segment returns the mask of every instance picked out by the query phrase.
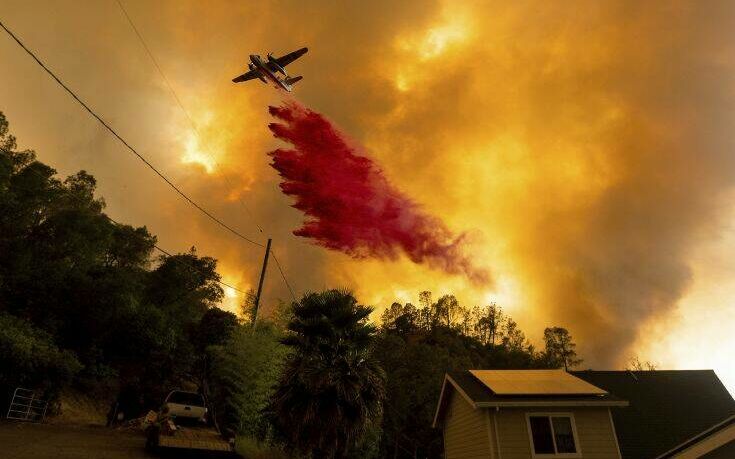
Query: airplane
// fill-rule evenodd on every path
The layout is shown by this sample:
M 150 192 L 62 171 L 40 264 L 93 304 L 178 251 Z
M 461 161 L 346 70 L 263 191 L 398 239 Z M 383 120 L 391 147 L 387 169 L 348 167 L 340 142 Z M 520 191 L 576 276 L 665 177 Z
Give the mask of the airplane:
M 285 69 L 286 66 L 300 57 L 309 50 L 305 47 L 278 58 L 273 57 L 272 53 L 267 54 L 267 60 L 265 60 L 259 55 L 254 54 L 249 56 L 251 61 L 248 65 L 249 71 L 233 79 L 233 83 L 239 83 L 257 78 L 267 85 L 269 81 L 276 86 L 289 92 L 293 89 L 293 85 L 303 78 L 299 76 L 292 77 L 288 75 Z M 285 78 L 279 78 L 277 73 L 281 73 Z

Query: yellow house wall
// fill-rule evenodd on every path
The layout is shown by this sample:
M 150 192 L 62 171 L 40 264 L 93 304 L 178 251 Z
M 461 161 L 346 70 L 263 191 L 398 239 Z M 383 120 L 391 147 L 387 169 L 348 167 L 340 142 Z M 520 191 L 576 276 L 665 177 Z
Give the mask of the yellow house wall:
M 459 393 L 452 391 L 443 424 L 445 459 L 481 459 L 495 458 L 491 454 L 489 437 L 490 435 L 488 417 L 485 409 L 474 409 Z
M 608 408 L 592 407 L 575 407 L 573 408 L 530 408 L 526 409 L 510 408 L 502 408 L 493 414 L 497 417 L 498 439 L 501 459 L 527 459 L 531 457 L 531 446 L 526 414 L 531 413 L 551 412 L 558 413 L 573 413 L 579 443 L 578 448 L 581 453 L 578 457 L 585 459 L 619 459 L 620 457 Z

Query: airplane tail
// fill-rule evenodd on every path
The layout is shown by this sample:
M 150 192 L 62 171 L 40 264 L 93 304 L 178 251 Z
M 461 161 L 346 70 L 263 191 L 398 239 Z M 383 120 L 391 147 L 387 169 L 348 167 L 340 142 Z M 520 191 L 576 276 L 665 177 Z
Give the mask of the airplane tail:
M 297 76 L 293 77 L 287 76 L 289 77 L 286 77 L 284 82 L 289 85 L 292 85 L 299 81 L 304 77 L 302 76 Z

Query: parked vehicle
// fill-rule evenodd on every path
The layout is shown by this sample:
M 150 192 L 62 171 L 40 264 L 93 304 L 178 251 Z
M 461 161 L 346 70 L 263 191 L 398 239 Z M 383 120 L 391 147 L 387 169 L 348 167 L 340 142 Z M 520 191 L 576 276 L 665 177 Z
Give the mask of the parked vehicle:
M 208 411 L 203 395 L 196 393 L 177 390 L 173 390 L 167 396 L 162 407 L 162 412 L 166 412 L 170 416 L 174 418 L 183 418 L 206 422 L 206 416 Z
M 201 394 L 177 390 L 173 390 L 167 396 L 155 421 L 147 428 L 147 448 L 159 452 L 174 452 L 177 456 L 181 453 L 196 453 L 198 458 L 200 453 L 207 453 L 207 457 L 216 454 L 236 458 L 234 438 L 228 439 L 224 437 L 214 424 L 208 417 L 208 410 L 205 398 Z

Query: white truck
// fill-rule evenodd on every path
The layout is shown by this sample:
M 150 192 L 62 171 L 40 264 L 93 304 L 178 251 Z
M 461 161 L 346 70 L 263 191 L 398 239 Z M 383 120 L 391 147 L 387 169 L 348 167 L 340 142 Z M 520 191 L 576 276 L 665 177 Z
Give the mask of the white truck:
M 177 390 L 173 390 L 167 396 L 162 407 L 162 412 L 166 412 L 173 418 L 189 419 L 201 422 L 207 422 L 206 416 L 208 411 L 203 395 L 196 393 Z

